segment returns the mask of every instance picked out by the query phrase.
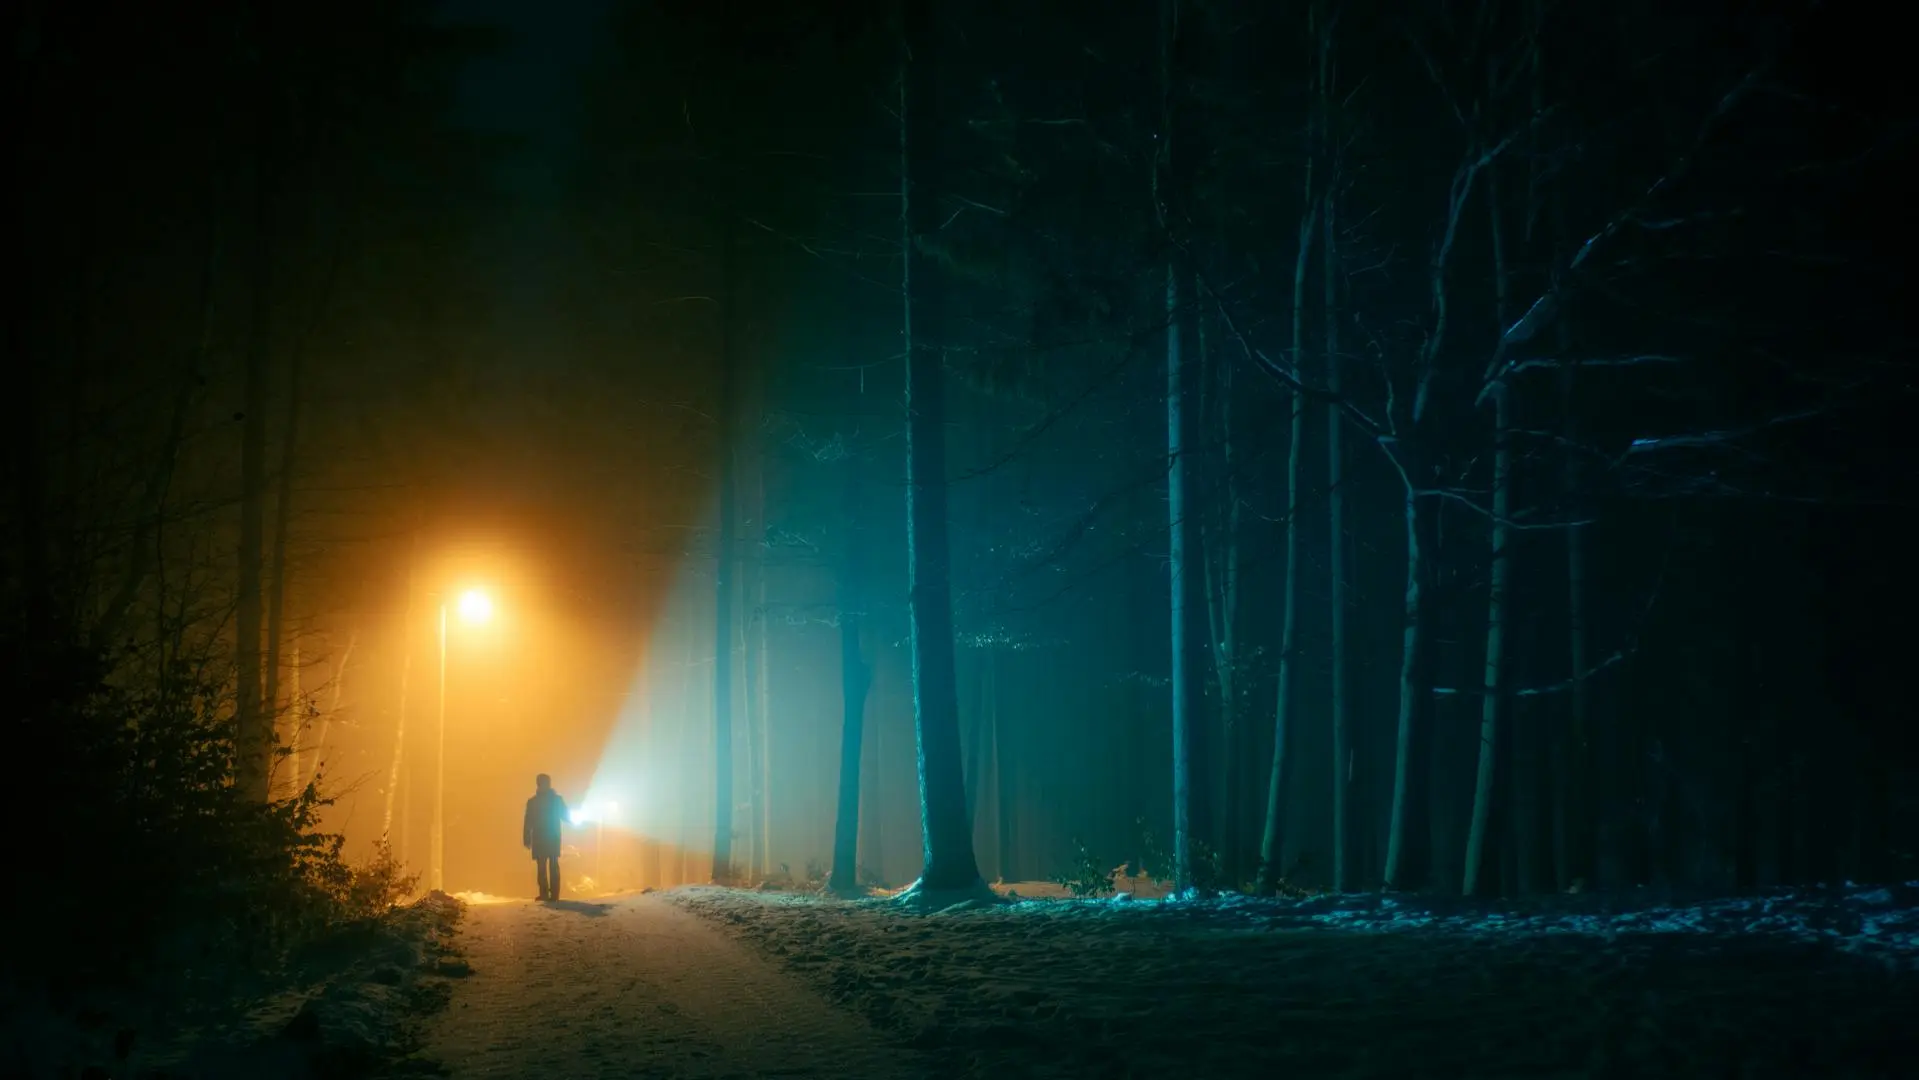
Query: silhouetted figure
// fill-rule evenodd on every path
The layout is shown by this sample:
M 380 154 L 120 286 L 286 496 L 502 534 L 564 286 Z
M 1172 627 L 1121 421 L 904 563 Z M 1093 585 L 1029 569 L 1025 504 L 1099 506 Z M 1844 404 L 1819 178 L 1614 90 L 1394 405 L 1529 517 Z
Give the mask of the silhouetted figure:
M 536 865 L 540 901 L 554 901 L 559 899 L 560 886 L 559 863 L 562 826 L 569 814 L 564 800 L 552 787 L 549 775 L 540 773 L 536 778 L 536 794 L 527 801 L 523 827 L 523 845 L 530 849 Z

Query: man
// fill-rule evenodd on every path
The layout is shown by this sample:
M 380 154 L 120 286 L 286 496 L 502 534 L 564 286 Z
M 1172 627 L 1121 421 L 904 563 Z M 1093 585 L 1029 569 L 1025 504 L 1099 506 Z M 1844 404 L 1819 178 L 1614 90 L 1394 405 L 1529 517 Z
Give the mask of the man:
M 527 801 L 523 826 L 523 846 L 529 848 L 536 863 L 540 902 L 559 900 L 560 881 L 558 860 L 561 848 L 561 828 L 568 815 L 566 804 L 560 795 L 552 789 L 550 775 L 540 773 L 536 778 L 536 794 Z

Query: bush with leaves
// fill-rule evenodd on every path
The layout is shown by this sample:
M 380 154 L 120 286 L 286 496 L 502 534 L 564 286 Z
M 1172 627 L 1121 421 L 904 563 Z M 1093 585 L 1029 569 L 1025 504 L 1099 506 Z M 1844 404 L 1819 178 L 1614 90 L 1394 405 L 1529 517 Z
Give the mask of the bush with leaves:
M 9 794 L 20 803 L 10 818 L 28 873 L 4 900 L 18 955 L 10 968 L 15 977 L 44 978 L 57 988 L 168 973 L 261 970 L 292 949 L 340 927 L 382 913 L 412 887 L 387 852 L 359 870 L 342 859 L 342 837 L 319 832 L 315 815 L 327 803 L 314 783 L 289 799 L 264 805 L 245 798 L 233 784 L 234 738 L 220 688 L 183 666 L 149 678 L 114 677 L 106 657 L 87 649 L 4 648 L 0 709 L 16 766 Z
M 1114 869 L 1109 860 L 1104 860 L 1094 855 L 1078 837 L 1073 837 L 1076 854 L 1072 867 L 1068 873 L 1052 878 L 1053 882 L 1067 888 L 1076 898 L 1088 898 L 1104 896 L 1115 892 Z

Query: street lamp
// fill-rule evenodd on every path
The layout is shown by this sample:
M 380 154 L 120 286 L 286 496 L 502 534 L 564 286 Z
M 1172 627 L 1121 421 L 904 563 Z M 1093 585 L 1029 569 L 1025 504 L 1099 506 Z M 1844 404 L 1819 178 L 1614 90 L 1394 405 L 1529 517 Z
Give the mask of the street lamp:
M 446 738 L 448 602 L 443 596 L 439 611 L 439 679 L 435 797 L 430 843 L 430 888 L 444 891 L 445 770 Z M 470 588 L 457 598 L 457 609 L 462 620 L 470 624 L 482 624 L 490 620 L 493 610 L 492 600 L 484 591 Z

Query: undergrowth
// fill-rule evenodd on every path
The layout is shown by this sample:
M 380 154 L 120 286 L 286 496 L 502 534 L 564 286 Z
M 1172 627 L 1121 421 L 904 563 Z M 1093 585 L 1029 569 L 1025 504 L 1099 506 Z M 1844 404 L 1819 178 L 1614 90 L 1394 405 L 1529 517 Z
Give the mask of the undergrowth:
M 291 798 L 265 803 L 246 798 L 234 784 L 234 729 L 221 686 L 184 663 L 147 677 L 114 673 L 108 657 L 92 649 L 37 647 L 4 649 L 0 707 L 7 742 L 17 753 L 8 793 L 19 804 L 10 819 L 24 827 L 25 873 L 0 903 L 11 927 L 6 969 L 17 983 L 43 982 L 57 1002 L 71 989 L 219 971 L 229 976 L 268 970 L 290 950 L 386 911 L 411 891 L 414 882 L 384 849 L 365 865 L 350 865 L 342 855 L 343 837 L 320 831 L 316 815 L 328 804 L 317 779 Z

